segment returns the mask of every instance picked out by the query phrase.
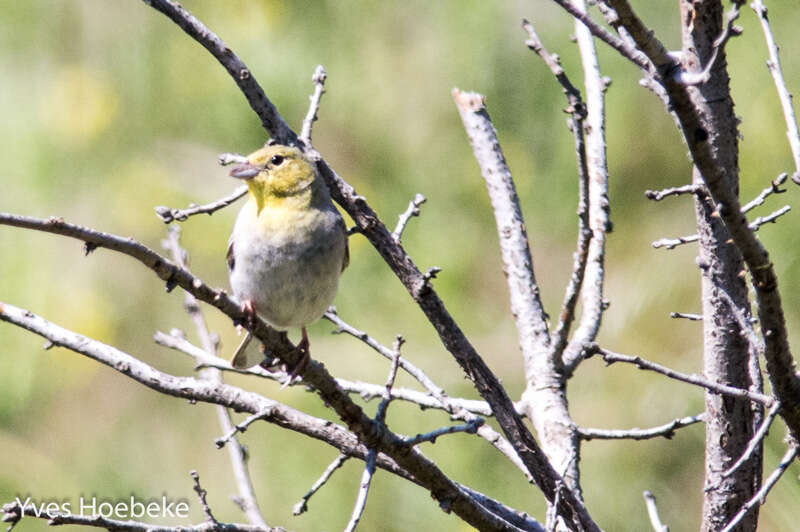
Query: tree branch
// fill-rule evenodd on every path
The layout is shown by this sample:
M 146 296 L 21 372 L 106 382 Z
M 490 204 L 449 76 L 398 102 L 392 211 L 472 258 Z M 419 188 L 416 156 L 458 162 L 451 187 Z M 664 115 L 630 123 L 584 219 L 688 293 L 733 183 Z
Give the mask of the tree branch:
M 341 467 L 350 457 L 344 454 L 339 454 L 335 460 L 329 465 L 317 481 L 312 486 L 308 492 L 298 501 L 293 508 L 293 515 L 297 516 L 307 511 L 307 504 L 311 497 L 320 489 L 321 489 L 337 469 Z
M 763 505 L 769 492 L 788 468 L 798 455 L 798 448 L 796 444 L 792 443 L 783 457 L 775 471 L 765 480 L 760 490 L 749 500 L 743 505 L 741 509 L 727 525 L 722 530 L 722 532 L 730 532 L 735 529 L 739 522 L 751 511 L 758 506 Z
M 392 233 L 392 237 L 398 244 L 401 242 L 402 234 L 411 218 L 412 217 L 419 216 L 420 212 L 420 206 L 427 201 L 427 198 L 421 194 L 417 193 L 414 198 L 410 201 L 406 210 L 399 217 L 397 225 Z
M 246 194 L 248 190 L 247 185 L 241 185 L 234 190 L 230 195 L 205 205 L 200 205 L 190 204 L 190 206 L 184 209 L 177 209 L 164 206 L 159 206 L 155 207 L 155 211 L 158 217 L 166 224 L 176 221 L 182 222 L 187 220 L 191 216 L 198 214 L 211 214 L 233 203 Z
M 670 440 L 675 434 L 675 430 L 698 423 L 704 422 L 706 416 L 705 412 L 698 415 L 675 419 L 671 422 L 663 425 L 647 429 L 613 430 L 579 427 L 577 430 L 581 439 L 588 441 L 594 439 L 625 439 L 642 440 L 663 437 Z
M 306 152 L 317 164 L 317 168 L 328 187 L 332 197 L 356 223 L 360 233 L 368 239 L 401 281 L 438 333 L 444 345 L 453 356 L 491 407 L 506 436 L 548 500 L 554 500 L 559 478 L 547 462 L 530 432 L 514 409 L 513 405 L 497 378 L 489 369 L 459 328 L 428 281 L 398 243 L 394 241 L 386 227 L 366 202 L 354 189 L 332 170 L 316 151 L 312 149 Z M 209 50 L 231 75 L 261 119 L 262 124 L 276 141 L 286 144 L 295 144 L 298 138 L 285 123 L 245 66 L 221 40 L 180 6 L 168 0 L 144 0 L 174 21 L 191 36 Z M 597 530 L 596 526 L 582 504 L 577 504 L 570 495 L 560 497 L 564 515 L 587 530 Z M 435 496 L 460 499 L 450 483 L 439 484 Z M 364 414 L 356 406 L 341 402 L 342 398 L 337 398 L 338 406 L 349 412 L 347 417 L 353 421 Z M 330 392 L 339 392 L 332 378 L 320 392 L 324 397 Z M 375 437 L 374 425 L 367 423 L 359 426 L 366 430 L 366 442 Z M 312 363 L 309 373 L 316 374 L 320 368 Z M 308 370 L 304 378 L 310 380 Z
M 586 358 L 599 353 L 608 365 L 618 362 L 626 363 L 635 365 L 640 369 L 652 371 L 676 380 L 704 388 L 714 393 L 748 399 L 770 407 L 774 405 L 775 399 L 769 396 L 743 389 L 712 382 L 696 374 L 688 375 L 681 373 L 656 363 L 645 360 L 638 356 L 632 356 L 615 353 L 601 348 L 595 344 L 591 344 L 586 347 Z
M 774 39 L 768 17 L 767 8 L 761 0 L 754 0 L 750 5 L 759 18 L 765 38 L 769 55 L 767 66 L 773 78 L 782 108 L 787 128 L 787 136 L 795 165 L 795 172 L 791 178 L 800 185 L 800 133 L 792 102 L 792 96 L 788 90 L 783 74 L 780 61 L 778 47 Z
M 571 326 L 575 316 L 575 310 L 584 278 L 589 245 L 592 235 L 589 220 L 589 174 L 584 133 L 584 121 L 586 117 L 586 108 L 579 90 L 572 84 L 561 65 L 559 57 L 548 52 L 539 38 L 530 22 L 523 18 L 523 27 L 528 35 L 527 46 L 541 57 L 563 89 L 568 105 L 566 111 L 571 114 L 569 126 L 574 138 L 578 175 L 578 232 L 576 250 L 573 256 L 573 267 L 569 282 L 566 288 L 558 322 L 551 336 L 550 358 L 560 358 L 566 346 Z
M 177 397 L 227 406 L 237 411 L 256 413 L 268 412 L 265 420 L 336 446 L 340 451 L 365 459 L 368 453 L 367 448 L 358 442 L 355 436 L 329 421 L 314 418 L 253 393 L 229 385 L 165 374 L 133 357 L 114 348 L 57 326 L 31 313 L 0 302 L 0 320 L 10 322 L 46 338 L 55 345 L 62 346 L 83 354 L 116 370 L 154 390 Z M 417 452 L 409 451 L 402 438 L 384 429 L 377 434 L 370 432 L 372 420 L 362 414 L 356 422 L 364 425 L 353 427 L 361 441 L 369 442 L 389 456 L 395 455 L 398 460 L 383 458 L 378 464 L 430 490 L 437 499 L 442 501 L 467 522 L 473 522 L 489 530 L 509 530 L 507 521 L 489 510 L 441 472 L 437 466 Z M 330 384 L 309 368 L 305 375 L 309 382 L 319 382 L 323 388 L 316 387 L 321 395 L 335 401 L 341 411 L 347 402 L 331 391 Z M 262 331 L 256 329 L 257 337 Z
M 303 121 L 302 126 L 301 133 L 299 137 L 306 145 L 311 145 L 311 137 L 313 124 L 317 119 L 318 112 L 322 95 L 325 93 L 324 84 L 327 77 L 327 73 L 322 65 L 318 65 L 312 77 L 315 88 L 314 94 L 310 98 L 310 105 L 306 116 Z

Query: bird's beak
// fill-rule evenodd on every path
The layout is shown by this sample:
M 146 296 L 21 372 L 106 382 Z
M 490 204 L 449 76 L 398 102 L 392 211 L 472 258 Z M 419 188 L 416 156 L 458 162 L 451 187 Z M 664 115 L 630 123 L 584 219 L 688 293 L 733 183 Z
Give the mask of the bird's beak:
M 258 175 L 261 170 L 248 162 L 243 164 L 232 169 L 229 174 L 231 177 L 248 180 Z

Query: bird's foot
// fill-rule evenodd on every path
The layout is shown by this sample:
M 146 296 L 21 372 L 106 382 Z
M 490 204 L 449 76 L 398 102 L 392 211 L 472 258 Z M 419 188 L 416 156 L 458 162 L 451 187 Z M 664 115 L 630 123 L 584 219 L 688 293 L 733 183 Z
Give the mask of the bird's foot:
M 245 314 L 245 325 L 249 328 L 253 328 L 255 325 L 257 313 L 256 311 L 254 301 L 247 299 L 242 302 L 241 307 L 242 312 Z

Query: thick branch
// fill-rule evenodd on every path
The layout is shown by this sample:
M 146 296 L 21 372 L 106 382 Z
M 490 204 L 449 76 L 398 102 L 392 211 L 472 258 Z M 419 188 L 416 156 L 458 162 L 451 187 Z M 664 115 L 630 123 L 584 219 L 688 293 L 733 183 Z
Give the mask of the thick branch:
M 488 512 L 441 472 L 438 467 L 420 454 L 404 445 L 402 438 L 378 426 L 337 386 L 335 381 L 321 365 L 312 361 L 304 374 L 304 380 L 313 386 L 361 441 L 394 457 L 403 469 L 408 470 L 420 484 L 429 488 L 433 496 L 474 526 L 495 530 L 505 530 L 509 526 L 504 520 Z M 0 308 L 0 319 L 14 323 L 46 337 L 56 345 L 68 346 L 114 368 L 159 391 L 179 397 L 193 397 L 198 400 L 226 405 L 240 411 L 259 412 L 274 408 L 273 403 L 260 403 L 258 395 L 252 394 L 247 409 L 239 400 L 244 391 L 239 389 L 238 397 L 218 397 L 216 389 L 225 389 L 232 395 L 236 389 L 225 385 L 206 382 L 182 389 L 180 382 L 196 380 L 177 378 L 160 373 L 132 357 L 109 346 L 95 343 L 91 351 L 84 351 L 75 347 L 88 343 L 90 339 L 69 332 L 21 310 L 6 305 Z M 152 269 L 171 286 L 179 285 L 196 297 L 221 309 L 229 316 L 244 323 L 246 319 L 240 307 L 221 292 L 216 292 L 185 270 L 177 267 L 148 248 L 134 241 L 53 220 L 49 221 L 0 214 L 0 223 L 42 230 L 81 239 L 91 246 L 102 246 L 122 252 L 136 258 Z M 256 319 L 252 331 L 255 337 L 270 348 L 273 354 L 289 364 L 296 363 L 301 354 L 281 334 L 271 329 L 260 319 Z M 47 336 L 51 330 L 55 331 L 56 337 Z
M 401 281 L 435 328 L 443 343 L 490 405 L 506 436 L 548 500 L 554 501 L 558 489 L 559 477 L 550 466 L 530 432 L 514 409 L 513 404 L 495 375 L 489 369 L 452 318 L 440 299 L 424 276 L 362 197 L 356 194 L 354 189 L 332 170 L 316 151 L 308 149 L 308 153 L 317 163 L 317 168 L 328 186 L 333 199 L 343 207 Z M 208 48 L 233 76 L 262 120 L 264 127 L 277 141 L 288 144 L 295 143 L 297 138 L 278 114 L 242 63 L 227 47 L 219 48 L 221 40 L 186 11 L 168 0 L 150 0 L 153 6 L 166 14 L 196 40 Z M 568 520 L 589 530 L 598 528 L 581 504 L 574 500 L 570 493 L 560 497 L 563 516 L 568 516 Z M 439 495 L 449 497 L 456 495 L 451 485 L 441 485 Z M 364 414 L 354 405 L 346 408 L 354 417 L 347 416 L 354 421 Z M 333 383 L 332 378 L 325 390 L 320 391 L 324 398 Z M 374 427 L 368 423 L 364 427 L 372 434 Z M 312 364 L 312 374 L 320 368 Z M 251 99 L 249 94 L 257 94 L 257 98 Z M 244 83 L 241 77 L 253 82 Z M 228 60 L 235 57 L 235 65 Z M 256 87 L 256 92 L 247 92 Z M 370 441 L 374 434 L 365 439 Z
M 749 227 L 740 205 L 735 189 L 729 186 L 730 180 L 723 165 L 719 164 L 709 139 L 710 134 L 709 127 L 695 105 L 704 105 L 691 97 L 687 86 L 669 76 L 664 76 L 664 86 L 695 165 L 699 171 L 735 244 L 739 249 L 750 272 L 756 296 L 758 315 L 765 344 L 766 368 L 775 394 L 783 406 L 781 413 L 795 438 L 800 437 L 800 379 L 795 373 L 795 365 L 790 349 L 777 276 L 767 251 Z M 660 71 L 676 68 L 674 59 L 634 14 L 626 0 L 608 0 L 637 44 Z

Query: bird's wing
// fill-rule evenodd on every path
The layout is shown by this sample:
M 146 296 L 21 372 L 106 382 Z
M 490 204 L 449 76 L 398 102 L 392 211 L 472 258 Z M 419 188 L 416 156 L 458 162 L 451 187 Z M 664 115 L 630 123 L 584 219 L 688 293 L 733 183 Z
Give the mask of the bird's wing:
M 349 240 L 346 233 L 345 234 L 345 246 L 341 271 L 343 272 L 348 266 L 350 261 L 349 242 Z
M 230 273 L 234 270 L 235 265 L 234 246 L 234 242 L 232 238 L 229 242 L 226 255 L 226 261 Z

